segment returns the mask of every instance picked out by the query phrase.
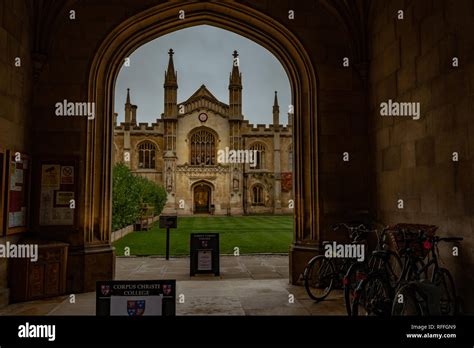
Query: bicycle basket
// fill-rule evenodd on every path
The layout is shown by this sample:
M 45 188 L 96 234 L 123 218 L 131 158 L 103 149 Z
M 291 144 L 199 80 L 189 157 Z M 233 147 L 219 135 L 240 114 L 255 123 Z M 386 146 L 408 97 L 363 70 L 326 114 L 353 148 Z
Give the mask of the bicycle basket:
M 430 250 L 423 247 L 423 241 L 425 240 L 419 238 L 419 232 L 422 232 L 422 236 L 429 238 L 433 238 L 439 226 L 433 225 L 401 223 L 389 227 L 387 232 L 393 244 L 395 247 L 398 254 L 401 250 L 407 246 L 413 250 L 415 256 L 422 258 L 422 259 L 426 257 Z

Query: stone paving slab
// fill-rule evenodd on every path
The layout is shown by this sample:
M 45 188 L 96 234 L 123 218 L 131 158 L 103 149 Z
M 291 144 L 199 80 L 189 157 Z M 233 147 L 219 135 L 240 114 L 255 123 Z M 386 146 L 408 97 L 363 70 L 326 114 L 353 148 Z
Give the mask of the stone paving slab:
M 199 275 L 195 277 L 189 277 L 189 258 L 173 258 L 168 261 L 163 258 L 153 257 L 117 257 L 116 272 L 116 280 L 177 279 L 177 295 L 184 294 L 185 303 L 177 303 L 177 315 L 345 315 L 345 308 L 341 290 L 335 290 L 329 295 L 327 300 L 317 303 L 310 300 L 303 286 L 294 286 L 288 283 L 288 256 L 262 255 L 251 256 L 221 256 L 221 275 L 217 277 L 213 275 Z M 76 294 L 75 303 L 71 305 L 68 295 L 44 300 L 13 304 L 0 310 L 0 315 L 95 315 L 95 292 L 80 294 Z M 289 294 L 294 295 L 294 302 L 290 303 Z

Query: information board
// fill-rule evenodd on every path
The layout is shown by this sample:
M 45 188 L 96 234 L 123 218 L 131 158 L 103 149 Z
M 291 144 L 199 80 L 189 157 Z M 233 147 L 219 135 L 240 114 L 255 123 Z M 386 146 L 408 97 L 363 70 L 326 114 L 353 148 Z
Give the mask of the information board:
M 176 313 L 176 280 L 145 280 L 143 281 L 100 281 L 96 283 L 96 316 L 174 316 Z
M 177 228 L 177 216 L 173 215 L 170 215 L 168 216 L 163 215 L 159 217 L 159 227 L 162 228 L 173 228 L 173 229 Z
M 7 183 L 6 188 L 7 192 L 7 208 L 5 216 L 7 234 L 12 234 L 24 232 L 27 230 L 28 221 L 30 189 L 30 167 L 31 165 L 29 156 L 20 152 L 8 151 L 8 164 Z
M 42 161 L 39 168 L 41 173 L 40 184 L 39 225 L 44 226 L 70 226 L 75 224 L 76 209 L 76 187 L 75 176 L 77 167 L 74 160 L 55 160 L 51 161 Z
M 190 275 L 193 276 L 197 274 L 208 273 L 212 273 L 216 276 L 220 276 L 219 249 L 219 233 L 191 233 L 190 248 Z

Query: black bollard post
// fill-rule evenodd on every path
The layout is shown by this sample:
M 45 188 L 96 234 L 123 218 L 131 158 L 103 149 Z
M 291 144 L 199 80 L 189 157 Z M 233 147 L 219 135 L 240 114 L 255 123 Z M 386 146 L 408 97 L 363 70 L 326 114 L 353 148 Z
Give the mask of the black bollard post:
M 166 260 L 169 260 L 169 243 L 170 233 L 170 229 L 168 226 L 167 230 L 166 239 Z

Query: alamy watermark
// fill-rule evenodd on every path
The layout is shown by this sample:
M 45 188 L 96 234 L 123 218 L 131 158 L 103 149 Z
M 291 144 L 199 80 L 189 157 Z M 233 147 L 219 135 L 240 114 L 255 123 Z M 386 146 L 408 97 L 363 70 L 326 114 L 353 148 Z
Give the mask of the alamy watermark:
M 65 99 L 61 102 L 57 102 L 55 105 L 55 112 L 56 116 L 79 116 L 86 117 L 90 120 L 95 118 L 95 102 L 70 102 Z
M 401 102 L 393 101 L 390 99 L 386 102 L 382 102 L 380 105 L 380 116 L 404 116 L 411 117 L 415 120 L 420 119 L 420 102 Z
M 38 259 L 38 244 L 17 244 L 11 243 L 7 241 L 6 244 L 0 244 L 0 258 L 30 258 L 32 262 L 36 262 Z
M 28 321 L 24 324 L 18 326 L 18 338 L 45 338 L 49 341 L 55 341 L 56 335 L 56 325 L 44 325 L 30 324 Z
M 224 150 L 218 150 L 217 159 L 218 163 L 229 163 L 236 164 L 245 163 L 249 163 L 251 168 L 257 166 L 257 156 L 258 150 L 231 150 L 226 146 Z
M 324 255 L 328 258 L 353 258 L 357 259 L 357 261 L 361 262 L 365 260 L 365 244 L 357 244 L 355 243 L 345 244 L 335 242 L 324 244 L 324 248 L 325 252 Z

